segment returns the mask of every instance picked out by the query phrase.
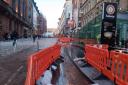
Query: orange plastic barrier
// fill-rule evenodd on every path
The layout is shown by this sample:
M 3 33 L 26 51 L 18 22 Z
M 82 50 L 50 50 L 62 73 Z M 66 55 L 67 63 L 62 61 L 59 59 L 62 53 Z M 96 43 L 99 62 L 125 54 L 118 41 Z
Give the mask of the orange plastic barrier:
M 86 45 L 85 49 L 86 51 L 86 57 L 85 58 L 87 59 L 88 63 L 89 63 L 93 66 L 98 70 L 101 71 L 101 67 L 102 63 L 101 62 L 100 49 L 95 46 L 90 45 Z M 98 61 L 98 62 L 97 63 L 97 61 Z
M 60 40 L 58 41 L 65 43 L 69 43 L 73 41 L 74 42 L 78 42 L 84 39 L 74 38 L 62 37 L 58 39 Z
M 109 52 L 106 48 L 108 47 L 104 45 L 102 47 L 95 45 L 86 45 L 85 48 L 86 53 L 84 54 L 86 55 L 85 58 L 89 64 L 90 64 L 106 76 L 111 80 L 115 82 L 118 85 L 128 85 L 128 54 L 122 53 L 121 53 L 114 51 Z
M 72 39 L 67 37 L 62 37 L 64 38 L 59 38 L 59 41 L 63 43 L 70 43 Z
M 116 83 L 119 85 L 128 85 L 128 54 L 121 53 L 113 51 L 109 54 L 112 54 L 110 55 L 112 58 L 112 71 L 115 77 Z
M 110 55 L 109 54 L 108 50 L 106 49 L 100 49 L 100 55 L 102 59 L 103 66 L 102 67 L 102 73 L 106 76 L 113 81 L 114 81 L 114 76 L 111 70 L 112 68 L 112 59 Z
M 80 38 L 74 38 L 70 37 L 72 38 L 65 37 L 61 37 L 57 40 L 64 43 L 77 42 L 82 42 L 86 44 L 94 44 L 95 43 L 96 44 L 97 43 L 95 39 L 86 39 L 82 38 L 84 39 Z M 106 46 L 106 45 L 105 44 L 105 46 Z
M 60 47 L 61 49 L 60 45 L 55 45 L 52 47 L 50 47 L 40 51 L 34 54 L 29 57 L 28 62 L 27 75 L 25 85 L 35 85 L 36 81 L 38 80 L 41 75 L 43 75 L 43 74 L 47 69 L 55 60 L 59 58 L 60 54 Z

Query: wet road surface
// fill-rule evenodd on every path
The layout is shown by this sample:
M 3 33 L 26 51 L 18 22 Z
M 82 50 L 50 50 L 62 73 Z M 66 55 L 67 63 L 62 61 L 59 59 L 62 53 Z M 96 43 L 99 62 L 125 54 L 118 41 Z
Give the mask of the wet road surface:
M 58 82 L 57 85 L 89 85 L 92 83 L 90 82 L 89 82 L 87 78 L 81 73 L 73 63 L 70 58 L 69 53 L 69 49 L 68 48 L 64 48 L 62 49 L 64 53 L 63 54 L 65 55 L 63 55 L 65 59 L 63 60 L 65 60 L 64 63 L 63 62 L 60 66 L 60 77 Z
M 35 41 L 35 46 L 32 45 L 31 47 L 23 50 L 19 52 L 14 53 L 10 55 L 4 57 L 0 57 L 0 85 L 24 85 L 26 76 L 26 71 L 27 67 L 26 65 L 28 56 L 37 51 L 37 48 L 36 43 Z M 64 63 L 61 64 L 60 67 L 54 75 L 56 75 L 53 77 L 57 79 L 54 79 L 55 82 L 54 81 L 53 85 L 89 85 L 91 84 L 88 80 L 77 68 L 73 63 L 71 60 L 71 49 L 65 47 L 61 49 L 62 53 L 63 57 L 64 55 Z M 38 49 L 43 49 L 48 47 L 54 44 L 55 44 L 57 39 L 41 39 L 43 40 L 39 40 L 39 46 L 40 48 Z M 26 45 L 30 43 L 28 42 L 32 42 L 31 41 L 27 41 Z M 57 81 L 59 82 L 55 83 Z M 74 50 L 73 52 L 75 52 Z
M 0 56 L 0 85 L 24 85 L 26 77 L 27 65 L 26 67 L 27 62 L 27 58 L 32 54 L 35 52 L 37 52 L 37 48 L 36 43 L 35 41 L 34 46 L 31 40 L 26 40 L 26 44 L 25 42 L 24 45 L 32 45 L 28 48 L 25 48 L 24 50 L 13 53 L 9 55 Z M 39 41 L 39 45 L 40 49 L 43 49 L 48 47 L 56 43 L 57 39 L 48 38 L 50 39 L 45 38 L 44 39 L 40 39 Z M 9 47 L 10 45 L 7 44 L 5 45 L 6 44 L 2 45 L 4 49 L 4 45 Z M 5 54 L 7 52 L 6 50 Z

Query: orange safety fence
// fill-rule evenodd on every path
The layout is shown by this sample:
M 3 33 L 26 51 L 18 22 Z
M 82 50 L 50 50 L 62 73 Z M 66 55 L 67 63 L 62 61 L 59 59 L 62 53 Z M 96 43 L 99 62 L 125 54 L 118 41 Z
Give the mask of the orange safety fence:
M 87 59 L 88 63 L 89 63 L 93 66 L 96 67 L 97 70 L 101 71 L 101 65 L 100 67 L 101 64 L 100 59 L 101 61 L 100 53 L 100 49 L 98 48 L 96 47 L 98 46 L 86 45 L 85 49 L 86 51 L 86 57 L 85 58 Z M 97 63 L 97 61 L 98 61 L 98 62 Z
M 102 62 L 103 64 L 102 69 L 102 73 L 106 76 L 111 80 L 114 81 L 114 76 L 111 70 L 112 68 L 112 59 L 110 55 L 108 50 L 106 49 L 100 49 L 100 55 L 102 58 Z
M 83 40 L 85 39 L 75 38 L 70 38 L 66 37 L 62 37 L 58 39 L 60 40 L 59 41 L 64 43 L 77 42 L 85 42 Z
M 91 39 L 79 38 L 73 38 L 65 37 L 61 37 L 57 40 L 63 43 L 78 42 L 83 42 L 85 44 L 97 44 L 97 41 L 95 39 Z
M 104 45 L 101 47 L 97 47 L 97 45 L 86 45 L 85 48 L 86 53 L 85 54 L 86 56 L 85 57 L 86 61 L 94 67 L 99 71 L 109 78 L 111 80 L 115 82 L 116 84 L 121 85 L 128 85 L 128 54 L 122 53 L 121 53 L 114 51 L 109 52 L 106 48 L 108 47 Z
M 60 38 L 57 40 L 63 43 L 70 43 L 72 39 L 67 37 L 63 37 L 61 38 Z
M 40 51 L 30 56 L 28 60 L 27 73 L 27 75 L 25 85 L 35 85 L 37 80 L 38 80 L 41 75 L 43 75 L 43 74 L 47 69 L 55 60 L 59 58 L 60 54 L 60 52 L 61 46 L 57 44 L 53 46 Z
M 73 41 L 74 42 L 78 42 L 83 40 L 84 39 L 74 38 L 62 37 L 58 39 L 60 40 L 58 41 L 65 43 L 69 43 Z
M 112 51 L 111 53 L 110 51 L 110 55 L 112 58 L 112 71 L 114 75 L 115 79 L 115 82 L 119 85 L 128 85 L 128 54 L 118 52 L 114 51 Z

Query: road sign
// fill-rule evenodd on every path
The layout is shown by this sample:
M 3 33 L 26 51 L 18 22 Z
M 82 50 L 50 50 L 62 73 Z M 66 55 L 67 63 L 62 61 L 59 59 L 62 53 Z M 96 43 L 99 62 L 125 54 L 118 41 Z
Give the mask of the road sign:
M 116 20 L 117 14 L 117 3 L 112 3 L 106 2 L 103 4 L 103 8 L 102 19 L 105 20 Z

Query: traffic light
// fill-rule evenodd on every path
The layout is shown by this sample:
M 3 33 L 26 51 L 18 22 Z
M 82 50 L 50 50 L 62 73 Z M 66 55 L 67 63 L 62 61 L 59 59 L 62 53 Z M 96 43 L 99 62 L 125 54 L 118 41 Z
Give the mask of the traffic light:
M 107 44 L 111 47 L 114 47 L 116 44 L 116 26 L 117 12 L 117 3 L 113 3 L 105 2 L 103 5 L 102 21 L 101 36 L 101 44 Z

